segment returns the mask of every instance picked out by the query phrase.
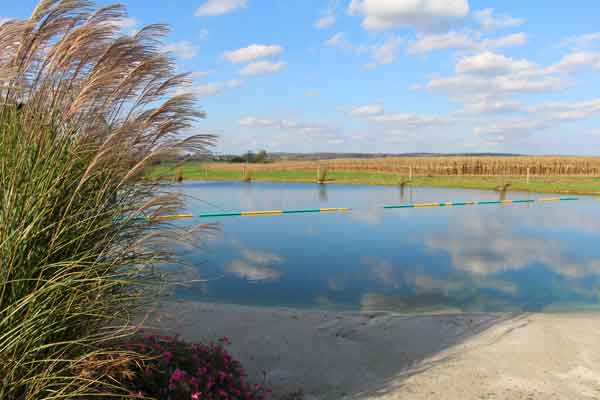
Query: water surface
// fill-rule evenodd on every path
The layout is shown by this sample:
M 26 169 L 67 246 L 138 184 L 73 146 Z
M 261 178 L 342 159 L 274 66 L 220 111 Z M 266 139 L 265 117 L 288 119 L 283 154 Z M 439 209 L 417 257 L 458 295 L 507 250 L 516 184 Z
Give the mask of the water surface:
M 423 188 L 408 188 L 344 185 L 220 182 L 186 182 L 176 188 L 187 196 L 187 210 L 194 214 L 224 210 L 255 210 L 327 207 L 349 207 L 357 209 L 349 213 L 282 215 L 253 217 L 232 217 L 209 220 L 218 223 L 219 232 L 203 245 L 193 249 L 178 249 L 186 262 L 181 277 L 190 284 L 175 291 L 178 298 L 250 305 L 303 307 L 322 307 L 334 309 L 391 310 L 402 312 L 485 311 L 545 311 L 595 309 L 600 305 L 600 199 L 582 196 L 578 202 L 475 206 L 444 208 L 384 210 L 379 207 L 388 204 L 481 200 L 499 200 L 499 193 L 488 191 Z M 546 195 L 509 192 L 508 199 L 550 197 Z M 208 281 L 193 283 L 200 278 Z

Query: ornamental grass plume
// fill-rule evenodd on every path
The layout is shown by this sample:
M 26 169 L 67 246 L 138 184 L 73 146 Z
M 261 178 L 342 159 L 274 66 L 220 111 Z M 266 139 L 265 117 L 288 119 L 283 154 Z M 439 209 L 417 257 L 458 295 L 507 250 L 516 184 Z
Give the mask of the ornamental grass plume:
M 209 135 L 182 137 L 204 113 L 196 109 L 193 96 L 184 92 L 188 77 L 175 73 L 174 63 L 162 50 L 161 38 L 169 31 L 164 25 L 149 25 L 132 35 L 124 35 L 119 28 L 126 15 L 122 5 L 97 8 L 87 0 L 41 0 L 27 20 L 13 20 L 0 25 L 0 396 L 1 400 L 81 398 L 96 394 L 122 394 L 118 381 L 89 373 L 90 360 L 101 361 L 108 372 L 110 362 L 119 363 L 136 355 L 124 352 L 120 355 L 108 354 L 105 345 L 130 336 L 135 329 L 130 322 L 149 290 L 159 287 L 160 275 L 154 267 L 171 258 L 166 243 L 181 233 L 155 217 L 176 211 L 182 202 L 161 183 L 140 180 L 143 167 L 162 156 L 206 151 L 215 139 Z

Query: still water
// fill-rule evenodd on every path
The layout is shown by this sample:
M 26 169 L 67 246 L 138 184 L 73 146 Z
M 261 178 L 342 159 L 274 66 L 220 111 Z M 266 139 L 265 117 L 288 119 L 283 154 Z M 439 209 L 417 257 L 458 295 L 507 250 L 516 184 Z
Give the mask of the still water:
M 374 186 L 221 182 L 186 182 L 176 188 L 186 196 L 188 211 L 195 214 L 225 210 L 256 210 L 328 207 L 350 207 L 356 210 L 349 213 L 284 215 L 251 217 L 232 217 L 193 222 L 216 222 L 219 230 L 197 247 L 177 249 L 185 262 L 179 276 L 187 285 L 178 288 L 174 295 L 180 299 L 254 305 L 363 310 L 392 310 L 400 312 L 487 311 L 552 311 L 600 309 L 600 198 L 581 196 L 577 202 L 473 206 L 445 208 L 382 210 L 380 206 L 390 204 L 482 200 L 499 200 L 500 194 L 492 191 L 421 188 L 380 187 Z M 542 194 L 509 193 L 508 199 L 550 197 Z M 176 224 L 187 225 L 192 221 L 183 221 Z

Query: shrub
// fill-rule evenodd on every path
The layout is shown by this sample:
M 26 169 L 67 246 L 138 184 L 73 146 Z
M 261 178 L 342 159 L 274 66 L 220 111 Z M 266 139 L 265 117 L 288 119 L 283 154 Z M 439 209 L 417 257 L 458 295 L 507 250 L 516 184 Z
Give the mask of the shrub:
M 173 62 L 159 50 L 167 27 L 157 24 L 140 29 L 134 36 L 122 35 L 118 23 L 127 15 L 119 5 L 95 9 L 88 0 L 41 0 L 28 20 L 0 23 L 0 398 L 10 400 L 81 398 L 93 394 L 121 393 L 109 374 L 111 364 L 119 365 L 125 359 L 136 358 L 134 353 L 105 351 L 106 343 L 132 335 L 136 327 L 130 322 L 150 289 L 160 287 L 160 276 L 153 267 L 170 259 L 164 239 L 180 233 L 154 217 L 174 212 L 181 202 L 156 182 L 142 181 L 138 177 L 145 166 L 163 155 L 204 151 L 214 138 L 200 135 L 181 141 L 177 136 L 205 114 L 195 109 L 194 97 L 178 92 L 188 81 L 185 75 L 176 75 Z M 89 375 L 89 365 L 101 366 L 102 375 Z
M 206 345 L 186 343 L 177 337 L 151 336 L 145 336 L 129 343 L 129 348 L 133 351 L 146 356 L 147 360 L 138 369 L 134 377 L 129 383 L 132 394 L 167 400 L 259 400 L 266 399 L 269 391 L 259 385 L 249 385 L 245 379 L 246 375 L 239 362 L 233 359 L 223 346 L 229 343 L 227 338 L 222 338 L 219 342 Z

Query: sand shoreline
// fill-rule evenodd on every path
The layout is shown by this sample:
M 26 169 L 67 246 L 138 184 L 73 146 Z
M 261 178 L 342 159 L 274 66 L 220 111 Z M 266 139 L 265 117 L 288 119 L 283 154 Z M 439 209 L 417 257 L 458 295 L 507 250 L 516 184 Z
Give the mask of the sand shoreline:
M 207 303 L 187 303 L 163 304 L 158 324 L 182 335 L 187 340 L 209 340 L 228 335 L 232 342 L 231 351 L 244 365 L 253 381 L 264 382 L 273 388 L 276 399 L 303 390 L 305 400 L 353 399 L 544 399 L 551 398 L 588 399 L 600 398 L 600 313 L 556 314 L 447 314 L 405 315 L 386 312 L 345 312 L 253 307 Z

